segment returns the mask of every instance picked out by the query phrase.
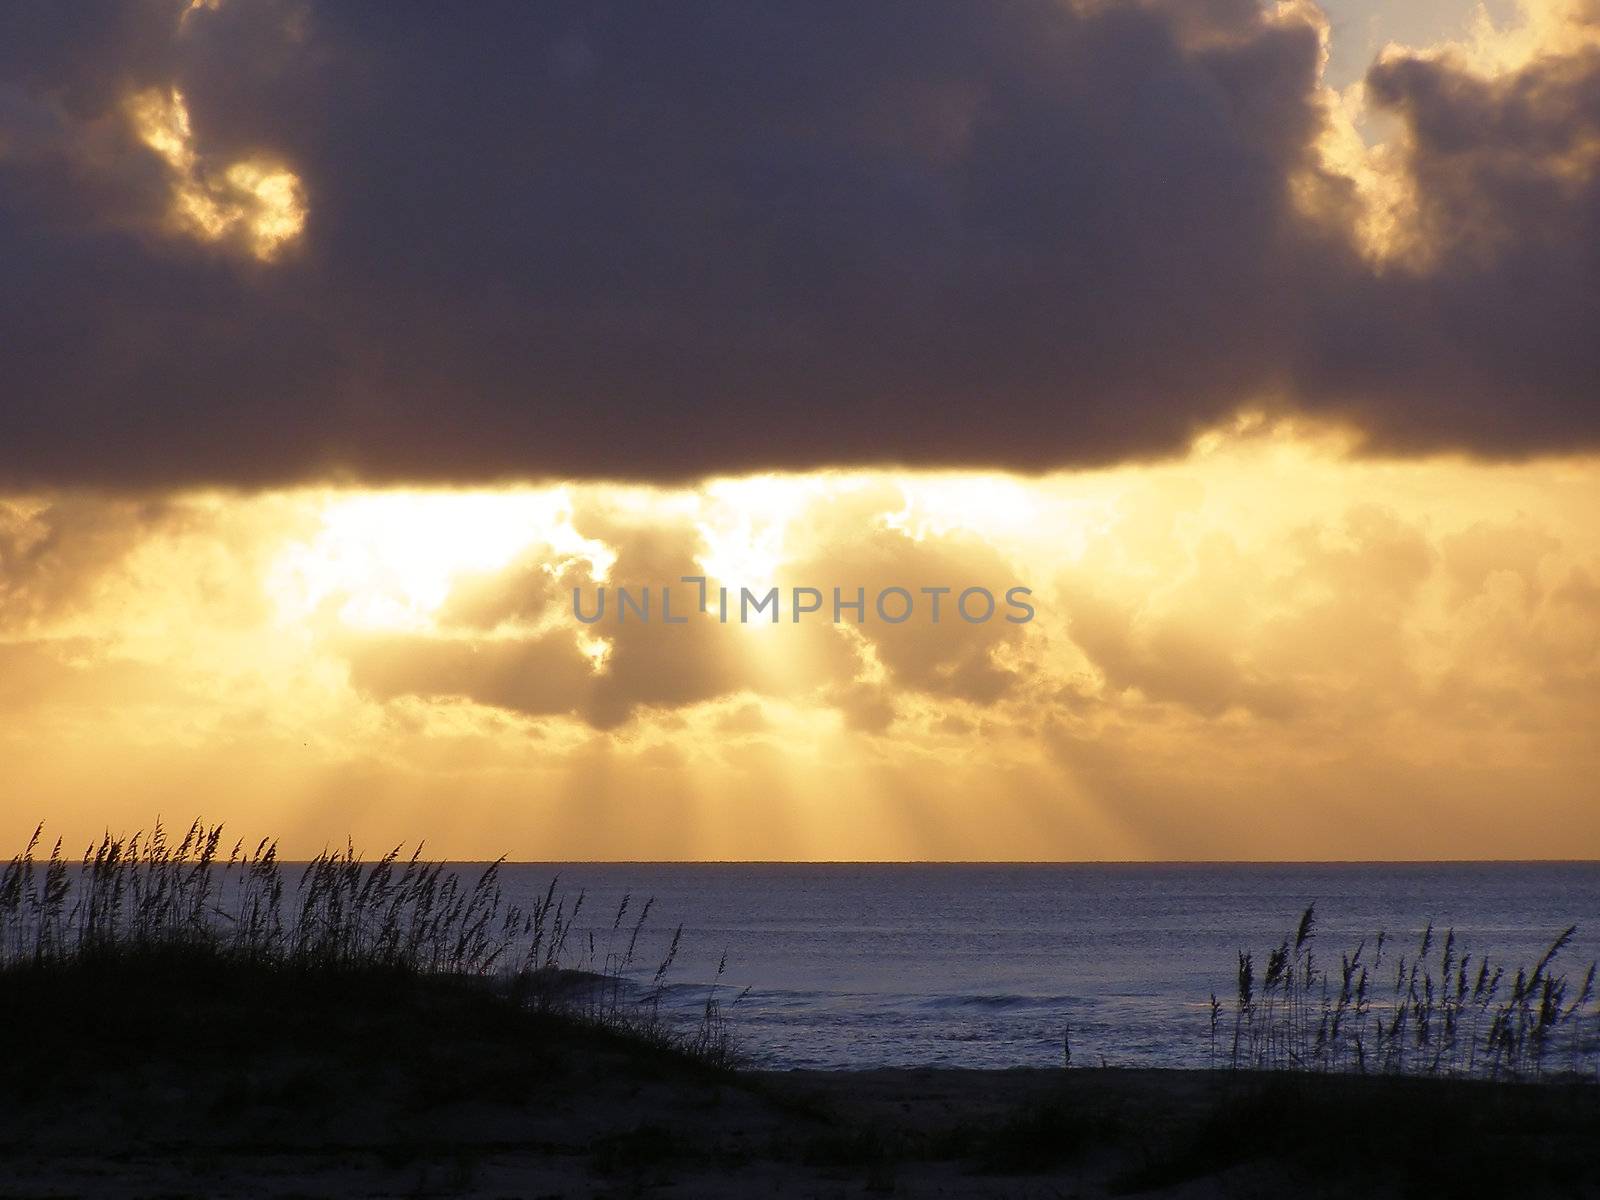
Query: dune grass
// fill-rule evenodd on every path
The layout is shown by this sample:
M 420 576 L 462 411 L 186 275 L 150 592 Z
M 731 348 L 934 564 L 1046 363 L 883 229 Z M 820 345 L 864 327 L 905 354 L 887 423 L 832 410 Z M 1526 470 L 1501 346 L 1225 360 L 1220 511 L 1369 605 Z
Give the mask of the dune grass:
M 59 840 L 42 856 L 43 825 L 0 873 L 0 971 L 11 975 L 139 962 L 193 970 L 197 962 L 305 976 L 384 973 L 475 981 L 521 1007 L 579 1020 L 678 1050 L 714 1066 L 732 1067 L 738 1060 L 724 999 L 725 956 L 694 1023 L 663 1019 L 661 1005 L 681 943 L 682 927 L 666 935 L 659 959 L 645 959 L 653 901 L 624 896 L 609 920 L 584 918 L 585 894 L 566 895 L 555 880 L 527 906 L 507 901 L 497 860 L 471 876 L 398 847 L 367 861 L 349 844 L 300 864 L 283 863 L 275 840 L 225 843 L 222 827 L 194 821 L 175 842 L 158 821 L 147 834 L 105 835 L 76 859 L 66 858 Z M 1575 982 L 1557 968 L 1576 928 L 1559 933 L 1536 961 L 1514 969 L 1473 954 L 1448 929 L 1441 938 L 1430 923 L 1413 952 L 1398 952 L 1383 933 L 1325 962 L 1317 953 L 1314 904 L 1257 968 L 1253 952 L 1239 951 L 1232 1006 L 1210 997 L 1209 1050 L 1213 1067 L 1525 1079 L 1600 1080 L 1600 1016 L 1594 964 Z
M 1535 962 L 1512 969 L 1462 947 L 1452 928 L 1440 936 L 1430 921 L 1413 952 L 1394 952 L 1393 941 L 1381 932 L 1326 965 L 1315 953 L 1316 913 L 1312 904 L 1278 946 L 1269 950 L 1259 976 L 1252 952 L 1239 951 L 1232 1012 L 1213 994 L 1210 1001 L 1210 1044 L 1213 1064 L 1240 1068 L 1475 1077 L 1510 1080 L 1600 1080 L 1600 1006 L 1596 1005 L 1596 965 L 1591 963 L 1575 985 L 1557 966 L 1577 931 L 1575 925 L 1557 934 Z
M 143 1194 L 197 1194 L 195 1180 L 270 1183 L 291 1170 L 320 1181 L 316 1194 L 647 1194 L 658 1186 L 693 1194 L 828 1194 L 844 1189 L 911 1194 L 1057 1194 L 1064 1179 L 1110 1195 L 1203 1184 L 1327 1195 L 1588 1195 L 1600 1188 L 1600 1110 L 1592 972 L 1576 987 L 1555 969 L 1571 932 L 1521 972 L 1479 963 L 1448 932 L 1391 962 L 1387 937 L 1321 967 L 1312 909 L 1271 953 L 1258 980 L 1251 954 L 1240 954 L 1237 1003 L 1212 1002 L 1212 1040 L 1221 1071 L 1126 1070 L 738 1072 L 716 978 L 696 1024 L 663 1019 L 661 1000 L 683 933 L 649 926 L 654 905 L 626 898 L 600 922 L 553 881 L 525 907 L 507 902 L 497 863 L 465 873 L 397 851 L 367 862 L 351 847 L 284 865 L 271 842 L 225 849 L 221 829 L 196 823 L 173 843 L 158 825 L 149 835 L 104 838 L 78 859 L 38 854 L 40 834 L 0 872 L 0 1172 L 27 1181 L 26 1194 L 87 1194 L 111 1172 L 141 1171 Z M 1454 1075 L 1546 1082 L 1518 1088 Z
M 586 896 L 562 894 L 555 878 L 529 907 L 508 902 L 500 880 L 501 859 L 471 878 L 443 863 L 425 861 L 419 846 L 406 858 L 399 846 L 375 860 L 364 860 L 353 845 L 323 852 L 303 865 L 282 862 L 275 839 L 225 844 L 222 827 L 194 821 L 175 843 L 158 821 L 147 834 L 105 835 L 77 860 L 66 858 L 60 839 L 40 858 L 43 825 L 0 873 L 0 973 L 11 976 L 161 969 L 202 974 L 222 967 L 256 976 L 421 976 L 474 982 L 524 1008 L 583 1022 L 681 1052 L 709 1065 L 729 1067 L 738 1059 L 721 996 L 725 958 L 693 1027 L 663 1019 L 661 1005 L 683 933 L 678 927 L 644 985 L 646 928 L 654 902 L 625 896 L 601 935 L 579 923 Z

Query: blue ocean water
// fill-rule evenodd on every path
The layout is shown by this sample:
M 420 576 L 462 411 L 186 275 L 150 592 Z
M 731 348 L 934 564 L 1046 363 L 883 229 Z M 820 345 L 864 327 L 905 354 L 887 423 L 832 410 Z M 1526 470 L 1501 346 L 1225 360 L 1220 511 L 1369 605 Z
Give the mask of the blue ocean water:
M 566 960 L 582 959 L 593 934 L 596 962 L 620 949 L 645 897 L 654 898 L 633 976 L 647 984 L 677 925 L 684 932 L 663 1005 L 688 1020 L 702 1008 L 722 955 L 728 963 L 718 995 L 724 1002 L 749 989 L 727 1012 L 741 1048 L 756 1064 L 773 1068 L 920 1065 L 987 1067 L 1059 1065 L 1068 1028 L 1076 1064 L 1204 1067 L 1209 1059 L 1208 996 L 1231 999 L 1239 949 L 1264 954 L 1291 932 L 1306 905 L 1316 902 L 1316 949 L 1327 963 L 1382 930 L 1389 938 L 1388 963 L 1414 952 L 1427 922 L 1455 930 L 1461 948 L 1515 967 L 1530 964 L 1570 924 L 1580 931 L 1559 960 L 1576 982 L 1600 952 L 1600 864 L 1471 864 L 1019 865 L 895 864 L 516 864 L 504 868 L 508 899 L 527 904 L 557 876 L 561 893 L 587 897 Z M 633 896 L 622 930 L 612 931 L 612 920 L 624 894 Z

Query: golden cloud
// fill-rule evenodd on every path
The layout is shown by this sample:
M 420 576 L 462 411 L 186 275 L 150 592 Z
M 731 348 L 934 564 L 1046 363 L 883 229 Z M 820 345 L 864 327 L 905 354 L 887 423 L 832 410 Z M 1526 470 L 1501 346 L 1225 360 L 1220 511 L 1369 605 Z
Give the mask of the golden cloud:
M 165 162 L 169 170 L 172 199 L 169 220 L 173 227 L 209 243 L 236 240 L 260 261 L 270 261 L 302 233 L 308 213 L 303 186 L 295 173 L 278 164 L 246 158 L 215 169 L 197 154 L 188 108 L 182 93 L 177 88 L 144 90 L 130 97 L 128 111 L 138 137 Z
M 1600 853 L 1591 729 L 1600 707 L 1600 464 L 1588 459 L 1495 468 L 1461 461 L 1354 462 L 1326 443 L 1263 431 L 1206 439 L 1189 458 L 1169 465 L 1042 477 L 848 473 L 727 480 L 676 489 L 576 485 L 469 492 L 302 490 L 248 496 L 179 494 L 155 503 L 56 494 L 0 504 L 1 747 L 18 789 L 0 833 L 16 835 L 42 804 L 56 822 L 143 818 L 175 797 L 212 796 L 230 812 L 316 838 L 353 829 L 379 841 L 425 825 L 448 852 L 603 857 L 1013 857 L 1561 855 Z M 668 582 L 688 573 L 731 584 L 866 586 L 1020 582 L 1033 587 L 1039 616 L 1028 625 L 853 622 L 577 624 L 569 589 Z

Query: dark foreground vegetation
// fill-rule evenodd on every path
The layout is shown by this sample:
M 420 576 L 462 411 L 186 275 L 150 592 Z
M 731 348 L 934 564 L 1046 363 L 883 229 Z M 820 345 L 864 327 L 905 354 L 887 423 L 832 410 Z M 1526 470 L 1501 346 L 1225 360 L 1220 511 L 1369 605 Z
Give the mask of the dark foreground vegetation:
M 0 878 L 0 1196 L 1040 1196 L 1600 1196 L 1600 1088 L 1548 1069 L 1539 1083 L 1372 1070 L 1249 1070 L 1245 1065 L 1316 1045 L 1324 998 L 1299 956 L 1292 996 L 1279 977 L 1251 991 L 1238 1070 L 1103 1070 L 757 1072 L 737 1063 L 714 989 L 697 1024 L 668 1026 L 659 1016 L 660 993 L 678 941 L 672 933 L 645 969 L 636 969 L 648 906 L 608 914 L 596 939 L 574 933 L 583 901 L 549 890 L 527 910 L 505 903 L 492 867 L 473 883 L 398 853 L 367 864 L 347 850 L 289 870 L 269 844 L 224 854 L 219 832 L 196 827 L 187 838 L 107 839 L 80 862 L 20 855 Z M 1513 989 L 1541 995 L 1549 964 Z
M 380 969 L 263 969 L 200 950 L 144 952 L 0 971 L 0 1196 L 820 1196 L 878 1194 L 913 1196 L 1279 1196 L 1600 1196 L 1600 1090 L 1592 1086 L 1287 1073 L 1106 1070 L 754 1072 L 715 1066 L 681 1048 L 556 1011 L 531 1008 L 482 981 Z
M 501 886 L 499 861 L 470 878 L 442 863 L 422 860 L 420 846 L 404 859 L 399 848 L 367 861 L 351 845 L 296 865 L 281 862 L 275 840 L 223 842 L 223 828 L 196 821 L 175 841 L 158 821 L 148 834 L 106 835 L 74 861 L 57 840 L 46 858 L 39 857 L 42 824 L 24 850 L 0 870 L 0 970 L 39 980 L 59 971 L 197 970 L 268 981 L 343 978 L 427 979 L 491 991 L 514 1006 L 619 1033 L 691 1056 L 710 1066 L 732 1065 L 733 1045 L 722 1005 L 720 968 L 693 1027 L 662 1020 L 661 1003 L 683 930 L 673 930 L 652 973 L 643 966 L 652 901 L 625 896 L 598 935 L 591 924 L 580 927 L 586 896 L 560 894 L 555 880 L 528 904 L 510 903 Z
M 1317 952 L 1315 905 L 1306 908 L 1294 930 L 1259 963 L 1251 952 L 1240 950 L 1232 1011 L 1211 995 L 1211 1063 L 1255 1068 L 1470 1077 L 1506 1080 L 1600 1080 L 1600 1014 L 1593 961 L 1574 979 L 1567 975 L 1560 957 L 1578 931 L 1574 925 L 1557 934 L 1533 964 L 1506 966 L 1460 944 L 1452 928 L 1441 935 L 1430 921 L 1414 946 L 1399 946 L 1383 931 L 1328 960 Z

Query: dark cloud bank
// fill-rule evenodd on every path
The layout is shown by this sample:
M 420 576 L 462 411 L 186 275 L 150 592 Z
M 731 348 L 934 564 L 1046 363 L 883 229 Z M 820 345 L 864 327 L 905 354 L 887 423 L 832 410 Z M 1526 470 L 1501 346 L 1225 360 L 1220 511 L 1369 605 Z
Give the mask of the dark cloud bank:
M 667 479 L 759 468 L 890 462 L 1043 468 L 1166 453 L 1241 404 L 1269 402 L 1357 423 L 1379 449 L 1519 454 L 1593 447 L 1600 439 L 1600 159 L 1600 55 L 1574 49 L 1493 81 L 1417 56 L 1375 67 L 1371 92 L 1407 129 L 1426 262 L 1373 266 L 1356 250 L 1350 189 L 1317 167 L 1316 29 L 1304 18 L 1267 18 L 1245 0 L 1070 4 L 1063 0 L 751 3 L 245 4 L 182 13 L 186 0 L 62 5 L 20 0 L 0 16 L 0 485 L 158 486 L 189 482 L 278 483 L 344 470 L 374 480 L 560 475 Z M 310 209 L 304 232 L 271 263 L 170 228 L 171 172 L 130 130 L 127 97 L 176 86 L 187 99 L 201 169 L 264 157 L 298 174 Z

